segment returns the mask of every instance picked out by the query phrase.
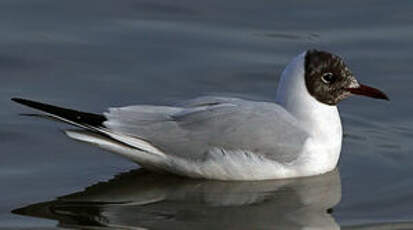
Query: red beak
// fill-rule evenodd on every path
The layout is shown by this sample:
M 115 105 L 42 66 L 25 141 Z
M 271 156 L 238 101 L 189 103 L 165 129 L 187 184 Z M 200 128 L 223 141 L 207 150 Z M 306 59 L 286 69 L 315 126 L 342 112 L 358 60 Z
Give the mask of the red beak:
M 361 95 L 362 95 L 378 99 L 390 100 L 389 99 L 386 94 L 385 94 L 381 91 L 375 88 L 360 84 L 360 86 L 356 88 L 347 88 L 346 90 L 352 93 L 352 94 Z

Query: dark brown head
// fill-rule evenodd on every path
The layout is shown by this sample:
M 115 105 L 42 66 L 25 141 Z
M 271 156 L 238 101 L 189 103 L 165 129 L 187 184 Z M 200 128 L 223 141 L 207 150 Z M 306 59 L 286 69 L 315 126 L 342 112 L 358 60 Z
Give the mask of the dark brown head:
M 359 84 L 354 76 L 341 58 L 328 52 L 315 50 L 307 50 L 305 57 L 305 81 L 307 89 L 312 96 L 321 102 L 330 105 L 336 105 L 342 100 L 353 94 L 363 95 L 379 99 L 384 99 L 388 100 L 387 96 L 379 90 L 374 88 Z

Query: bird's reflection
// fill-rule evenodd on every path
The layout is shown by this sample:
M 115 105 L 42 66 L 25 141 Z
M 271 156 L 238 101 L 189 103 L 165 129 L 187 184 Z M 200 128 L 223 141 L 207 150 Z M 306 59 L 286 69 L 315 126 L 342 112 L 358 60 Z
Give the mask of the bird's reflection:
M 56 200 L 31 205 L 12 211 L 18 214 L 58 220 L 60 227 L 75 228 L 114 229 L 258 229 L 270 228 L 275 229 L 339 229 L 338 225 L 328 211 L 341 200 L 341 186 L 339 174 L 337 170 L 321 176 L 286 180 L 243 182 L 225 182 L 187 179 L 173 176 L 156 174 L 140 169 L 121 174 L 108 182 L 104 182 L 88 187 L 84 191 L 60 197 Z

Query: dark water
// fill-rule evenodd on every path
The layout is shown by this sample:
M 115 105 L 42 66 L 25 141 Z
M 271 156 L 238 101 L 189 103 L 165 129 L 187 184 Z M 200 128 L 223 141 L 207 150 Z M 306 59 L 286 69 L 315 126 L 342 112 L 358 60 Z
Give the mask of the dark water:
M 411 105 L 413 78 L 413 3 L 409 1 L 278 1 L 113 1 L 2 0 L 0 4 L 0 100 L 0 148 L 0 228 L 9 229 L 25 228 L 38 229 L 61 227 L 88 226 L 133 229 L 128 227 L 191 229 L 201 228 L 248 229 L 258 228 L 297 229 L 313 228 L 330 229 L 410 229 L 413 222 L 413 109 Z M 40 119 L 17 115 L 33 111 L 11 103 L 9 97 L 21 96 L 93 112 L 102 112 L 107 107 L 142 103 L 167 104 L 210 93 L 239 95 L 266 100 L 274 99 L 278 76 L 291 58 L 309 48 L 325 49 L 343 56 L 360 81 L 380 88 L 392 98 L 390 103 L 360 98 L 349 99 L 340 105 L 345 135 L 339 171 L 319 177 L 282 181 L 230 183 L 188 180 L 151 174 L 138 169 L 137 165 L 91 146 L 70 140 L 59 130 L 67 126 Z M 110 179 L 120 173 L 124 173 L 107 183 L 93 184 Z

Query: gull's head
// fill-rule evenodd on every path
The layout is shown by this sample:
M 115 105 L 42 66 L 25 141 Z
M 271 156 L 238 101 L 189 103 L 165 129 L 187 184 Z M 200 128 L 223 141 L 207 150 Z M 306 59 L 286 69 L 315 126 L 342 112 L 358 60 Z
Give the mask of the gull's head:
M 310 95 L 320 102 L 330 105 L 335 105 L 344 99 L 352 95 L 362 95 L 378 99 L 383 99 L 388 100 L 388 97 L 384 93 L 379 90 L 359 83 L 352 73 L 340 57 L 324 51 L 314 50 L 315 49 L 306 51 L 301 57 L 305 61 L 301 62 L 304 64 L 304 71 L 305 85 Z

